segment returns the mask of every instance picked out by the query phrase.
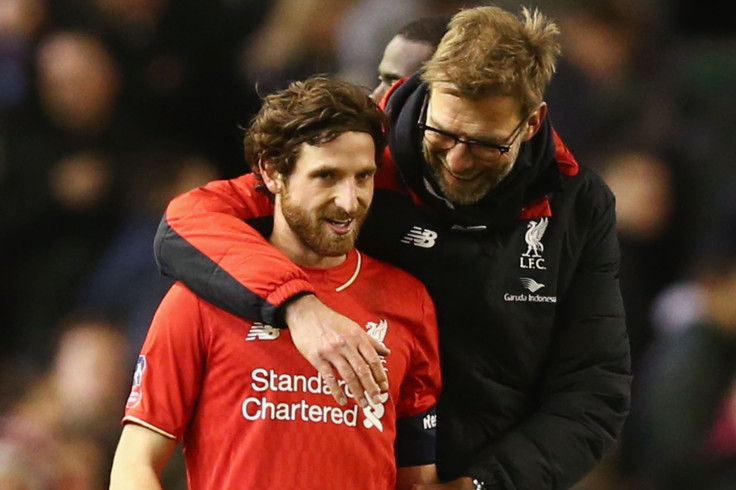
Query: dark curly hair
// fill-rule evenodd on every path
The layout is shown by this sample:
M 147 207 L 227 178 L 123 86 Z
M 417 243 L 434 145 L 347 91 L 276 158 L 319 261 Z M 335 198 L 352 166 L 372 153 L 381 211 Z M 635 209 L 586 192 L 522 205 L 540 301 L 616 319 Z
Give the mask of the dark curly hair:
M 260 178 L 259 163 L 267 161 L 282 175 L 287 176 L 292 172 L 299 154 L 301 144 L 319 145 L 332 141 L 342 133 L 353 131 L 369 133 L 375 145 L 375 156 L 378 163 L 385 146 L 385 128 L 387 120 L 385 114 L 361 87 L 324 75 L 315 75 L 303 81 L 292 82 L 287 88 L 264 97 L 262 107 L 252 120 L 244 138 L 245 157 L 253 172 Z

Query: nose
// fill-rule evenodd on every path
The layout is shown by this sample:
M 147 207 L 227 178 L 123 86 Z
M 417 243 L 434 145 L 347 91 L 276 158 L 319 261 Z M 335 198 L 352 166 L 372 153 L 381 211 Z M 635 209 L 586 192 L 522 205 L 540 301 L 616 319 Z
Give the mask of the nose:
M 351 179 L 346 179 L 337 186 L 334 202 L 339 208 L 350 214 L 355 213 L 359 206 L 359 193 L 356 182 Z
M 467 147 L 464 143 L 459 143 L 445 153 L 446 165 L 452 173 L 460 175 L 469 171 L 474 167 L 474 160 Z
M 380 82 L 378 86 L 375 88 L 371 94 L 371 98 L 372 98 L 374 102 L 379 103 L 387 91 L 388 91 L 389 85 L 384 82 Z

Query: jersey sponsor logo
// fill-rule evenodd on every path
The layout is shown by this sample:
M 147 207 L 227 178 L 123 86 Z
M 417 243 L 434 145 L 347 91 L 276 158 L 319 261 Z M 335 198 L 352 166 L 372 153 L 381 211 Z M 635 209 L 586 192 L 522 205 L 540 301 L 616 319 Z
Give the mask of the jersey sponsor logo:
M 385 408 L 384 404 L 389 398 L 389 393 L 381 393 L 379 396 L 380 403 L 373 403 L 367 396 L 368 402 L 368 406 L 362 409 L 365 417 L 363 424 L 366 429 L 374 427 L 383 433 L 383 425 L 381 420 L 385 414 Z
M 264 340 L 273 340 L 277 339 L 280 335 L 280 330 L 274 327 L 258 322 L 254 322 L 249 331 L 245 341 Z
M 507 302 L 522 302 L 545 303 L 556 303 L 557 299 L 556 296 L 547 296 L 531 294 L 521 293 L 523 294 L 518 294 L 504 293 L 504 300 Z
M 545 287 L 545 284 L 539 283 L 532 278 L 525 277 L 521 277 L 520 280 L 521 284 L 528 290 L 533 293 L 535 293 L 539 290 Z
M 362 410 L 365 417 L 363 424 L 365 428 L 369 429 L 373 427 L 383 432 L 383 425 L 381 420 L 385 414 L 385 408 L 384 404 L 389 398 L 388 393 L 383 393 L 379 395 L 380 403 L 373 403 L 367 395 L 366 397 L 369 401 L 369 405 Z M 378 323 L 372 322 L 367 322 L 366 325 L 367 334 L 373 338 L 383 343 L 388 331 L 388 321 L 382 318 Z M 386 362 L 385 357 L 381 355 L 381 361 L 384 366 L 384 370 L 388 370 L 385 366 Z
M 430 413 L 432 414 L 427 414 L 422 420 L 423 429 L 432 429 L 437 427 L 437 415 L 434 413 Z
M 142 392 L 141 387 L 143 374 L 146 368 L 147 363 L 144 355 L 139 355 L 137 361 L 133 377 L 132 388 L 126 403 L 126 408 L 134 408 L 139 405 L 142 398 Z
M 556 303 L 557 299 L 556 296 L 549 296 L 533 294 L 547 286 L 545 284 L 537 282 L 535 279 L 527 277 L 520 277 L 520 282 L 524 288 L 528 290 L 531 294 L 524 293 L 520 294 L 504 293 L 504 300 L 507 302 L 524 302 L 547 303 Z
M 527 230 L 524 238 L 527 245 L 527 249 L 520 257 L 520 268 L 527 269 L 546 270 L 545 259 L 541 256 L 544 249 L 542 239 L 547 228 L 548 222 L 548 218 L 541 218 L 537 221 L 530 221 L 527 225 Z
M 256 368 L 251 373 L 251 388 L 256 392 L 263 393 L 263 396 L 252 396 L 245 399 L 241 406 L 241 412 L 244 418 L 249 421 L 264 420 L 302 421 L 316 423 L 332 423 L 338 425 L 357 426 L 359 407 L 356 403 L 351 407 L 344 408 L 334 405 L 330 391 L 319 373 L 312 376 L 286 373 L 280 373 L 272 369 Z M 309 400 L 303 399 L 296 402 L 285 402 L 273 400 L 274 396 L 284 392 L 324 395 L 325 399 L 325 404 L 314 404 L 314 397 Z M 349 398 L 354 398 L 342 379 L 339 383 Z
M 374 403 L 369 400 L 369 405 L 362 409 L 354 403 L 346 407 L 335 406 L 330 390 L 319 373 L 310 376 L 302 374 L 283 373 L 272 369 L 256 368 L 251 371 L 250 388 L 259 395 L 247 397 L 241 404 L 241 414 L 248 421 L 266 420 L 299 421 L 317 423 L 327 423 L 356 427 L 359 422 L 359 414 L 363 413 L 362 426 L 367 429 L 374 428 L 382 432 L 384 428 L 382 420 L 386 412 L 385 404 L 389 399 L 389 393 L 379 395 L 379 403 Z M 365 327 L 369 336 L 383 343 L 388 331 L 388 321 L 381 318 L 378 322 L 367 322 Z M 296 402 L 289 402 L 277 400 L 279 393 L 302 393 L 306 396 Z M 338 380 L 339 385 L 349 399 L 354 399 L 354 395 L 347 386 L 344 380 Z M 320 400 L 313 395 L 323 396 L 324 400 Z M 384 365 L 386 360 L 382 357 Z
M 425 248 L 431 248 L 435 245 L 438 234 L 432 230 L 414 226 L 404 237 L 400 242 L 407 244 L 411 244 L 418 247 Z

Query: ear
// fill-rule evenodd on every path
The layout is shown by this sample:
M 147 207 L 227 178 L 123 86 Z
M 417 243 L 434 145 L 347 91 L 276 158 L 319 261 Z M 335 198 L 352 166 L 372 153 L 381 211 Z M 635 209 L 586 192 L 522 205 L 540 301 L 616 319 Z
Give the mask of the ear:
M 522 141 L 526 141 L 532 138 L 540 129 L 542 124 L 546 117 L 547 110 L 547 106 L 546 102 L 542 102 L 536 110 L 532 112 L 528 119 L 528 124 L 523 136 Z
M 266 160 L 259 162 L 259 171 L 268 190 L 275 195 L 280 193 L 283 187 L 283 176 L 275 168 L 273 164 Z

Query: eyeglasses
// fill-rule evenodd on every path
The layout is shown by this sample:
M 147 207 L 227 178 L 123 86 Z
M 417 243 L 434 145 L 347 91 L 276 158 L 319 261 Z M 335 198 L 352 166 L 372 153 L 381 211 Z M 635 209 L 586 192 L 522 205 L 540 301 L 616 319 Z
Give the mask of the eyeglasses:
M 499 159 L 504 155 L 509 152 L 512 146 L 521 133 L 521 130 L 529 117 L 524 117 L 509 137 L 508 143 L 504 145 L 480 141 L 476 139 L 464 139 L 450 132 L 433 127 L 426 124 L 426 115 L 429 98 L 428 92 L 425 96 L 422 108 L 417 123 L 419 128 L 423 131 L 425 141 L 431 146 L 441 150 L 449 150 L 453 148 L 459 143 L 465 144 L 471 154 L 478 159 L 491 161 Z

